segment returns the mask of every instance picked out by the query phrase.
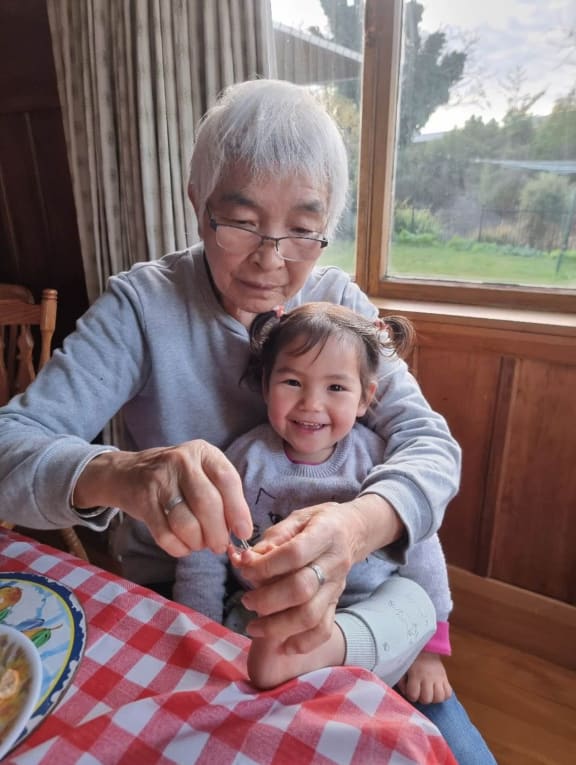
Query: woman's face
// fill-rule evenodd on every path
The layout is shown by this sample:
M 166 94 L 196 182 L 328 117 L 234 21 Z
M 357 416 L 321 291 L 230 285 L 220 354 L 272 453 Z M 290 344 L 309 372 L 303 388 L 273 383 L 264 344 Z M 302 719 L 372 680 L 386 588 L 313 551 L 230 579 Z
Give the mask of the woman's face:
M 239 226 L 265 235 L 277 237 L 296 235 L 321 235 L 325 228 L 327 209 L 327 193 L 303 177 L 274 178 L 256 180 L 240 167 L 227 175 L 208 200 L 208 206 L 213 219 L 220 224 Z M 204 214 L 199 226 L 211 275 L 220 301 L 225 310 L 248 328 L 256 314 L 268 311 L 284 303 L 301 289 L 320 255 L 311 261 L 286 261 L 279 257 L 272 242 L 267 239 L 251 253 L 232 254 L 217 244 L 215 232 L 209 224 L 208 213 Z

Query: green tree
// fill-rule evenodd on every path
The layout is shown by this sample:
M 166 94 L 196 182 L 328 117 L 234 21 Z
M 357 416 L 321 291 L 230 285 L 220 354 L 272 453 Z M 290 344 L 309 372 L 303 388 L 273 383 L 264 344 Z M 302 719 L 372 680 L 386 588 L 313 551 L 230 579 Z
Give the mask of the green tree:
M 449 151 L 456 151 L 463 156 L 467 156 L 471 159 L 488 158 L 493 158 L 497 156 L 501 142 L 500 128 L 496 120 L 492 119 L 485 123 L 482 117 L 472 115 L 466 122 L 462 128 L 456 128 L 447 134 L 446 141 Z
M 570 91 L 567 96 L 560 98 L 556 101 L 551 115 L 542 121 L 535 131 L 534 142 L 534 152 L 536 157 L 545 160 L 573 160 L 576 156 L 576 88 Z
M 334 41 L 343 46 L 359 52 L 362 50 L 362 28 L 364 12 L 364 0 L 321 0 L 322 7 L 329 22 Z
M 520 200 L 520 210 L 522 214 L 522 228 L 529 246 L 544 250 L 550 250 L 560 246 L 564 219 L 569 207 L 569 184 L 565 178 L 549 173 L 540 173 L 533 179 L 527 182 L 521 193 Z
M 404 61 L 401 76 L 400 120 L 398 136 L 399 145 L 407 145 L 425 124 L 437 108 L 449 102 L 451 90 L 463 77 L 467 54 L 463 51 L 447 51 L 447 40 L 445 32 L 437 31 L 426 35 L 419 32 L 424 6 L 415 0 L 411 0 L 405 4 L 404 27 Z M 364 0 L 321 0 L 322 7 L 328 20 L 334 42 L 357 51 L 362 51 L 362 28 L 364 13 Z M 338 84 L 339 92 L 359 104 L 359 81 Z
M 507 95 L 507 111 L 502 122 L 501 145 L 499 154 L 500 158 L 523 159 L 532 154 L 531 149 L 535 133 L 535 127 L 532 109 L 544 94 L 545 90 L 532 94 L 526 92 L 525 84 L 527 79 L 526 71 L 521 67 L 515 67 L 500 85 Z
M 478 197 L 483 207 L 502 212 L 515 210 L 518 206 L 521 192 L 526 180 L 527 173 L 493 165 L 483 165 L 480 176 Z
M 356 52 L 362 52 L 362 36 L 364 12 L 364 0 L 321 0 L 321 4 L 329 23 L 333 41 Z M 359 105 L 361 85 L 359 77 L 352 80 L 337 83 L 337 88 L 342 95 Z
M 475 160 L 497 157 L 498 151 L 500 128 L 494 119 L 485 124 L 480 117 L 471 117 L 462 129 L 454 129 L 439 139 L 431 141 L 414 143 L 401 147 L 398 154 L 396 181 L 396 194 L 397 198 L 412 204 L 429 208 L 435 211 L 449 206 L 456 195 L 462 195 L 471 188 L 477 187 L 483 166 Z
M 447 38 L 444 32 L 439 31 L 424 35 L 419 31 L 423 13 L 423 7 L 417 0 L 412 0 L 405 5 L 404 60 L 401 78 L 400 119 L 398 141 L 400 145 L 407 145 L 427 122 L 436 109 L 449 101 L 452 87 L 462 79 L 467 56 L 464 51 L 447 51 Z
M 401 202 L 420 208 L 427 208 L 434 212 L 449 206 L 456 194 L 461 193 L 462 185 L 462 169 L 457 161 L 446 152 L 446 146 L 442 139 L 418 144 L 411 144 L 404 147 L 398 152 L 395 186 L 395 198 Z

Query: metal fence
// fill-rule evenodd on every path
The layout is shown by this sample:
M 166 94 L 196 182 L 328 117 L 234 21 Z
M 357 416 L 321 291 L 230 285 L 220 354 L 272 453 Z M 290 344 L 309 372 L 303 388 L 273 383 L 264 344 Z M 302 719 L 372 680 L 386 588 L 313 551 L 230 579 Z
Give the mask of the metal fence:
M 434 211 L 433 219 L 440 229 L 439 235 L 441 239 L 448 240 L 456 236 L 480 242 L 489 242 L 544 251 L 576 249 L 576 217 L 573 205 L 571 210 L 562 213 L 542 210 L 498 209 L 471 204 L 469 200 L 461 200 L 459 204 L 447 209 Z M 422 222 L 422 214 L 430 215 L 430 211 L 415 206 L 410 208 L 404 208 L 402 219 L 403 227 L 414 233 L 423 233 Z

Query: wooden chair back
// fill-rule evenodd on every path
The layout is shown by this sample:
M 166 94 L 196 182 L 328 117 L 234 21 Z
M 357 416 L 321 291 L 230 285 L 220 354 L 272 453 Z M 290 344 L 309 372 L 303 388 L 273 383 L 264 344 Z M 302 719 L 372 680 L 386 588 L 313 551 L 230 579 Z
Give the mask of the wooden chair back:
M 53 337 L 56 323 L 57 303 L 57 291 L 53 289 L 43 289 L 40 303 L 35 303 L 32 293 L 24 286 L 8 284 L 0 284 L 0 406 L 6 403 L 15 395 L 24 391 L 50 357 Z M 88 556 L 76 532 L 71 528 L 60 529 L 60 534 L 68 550 L 75 555 L 88 561 Z M 40 338 L 40 346 L 37 365 L 34 360 L 34 344 L 33 327 L 38 327 Z M 0 521 L 0 526 L 12 528 L 12 524 Z
M 40 303 L 35 303 L 32 293 L 26 288 L 20 285 L 0 284 L 0 405 L 5 403 L 14 395 L 23 391 L 36 375 L 36 367 L 33 356 L 34 350 L 34 341 L 31 327 L 38 326 L 40 334 L 40 350 L 37 369 L 41 369 L 50 356 L 56 321 L 57 301 L 57 291 L 53 289 L 44 289 Z

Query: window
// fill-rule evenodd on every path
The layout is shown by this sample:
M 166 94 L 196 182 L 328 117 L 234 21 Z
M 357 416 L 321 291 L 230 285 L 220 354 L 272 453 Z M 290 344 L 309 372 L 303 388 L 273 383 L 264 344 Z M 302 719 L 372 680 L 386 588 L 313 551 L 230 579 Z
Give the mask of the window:
M 342 131 L 348 150 L 350 178 L 350 193 L 349 204 L 336 236 L 332 238 L 320 260 L 321 265 L 336 265 L 351 273 L 355 270 L 356 210 L 360 133 L 363 30 L 364 14 L 364 0 L 291 0 L 271 0 L 272 15 L 278 77 L 309 87 L 334 116 Z
M 446 0 L 366 0 L 362 127 L 358 213 L 357 280 L 373 296 L 495 305 L 506 305 L 576 311 L 576 13 L 572 0 L 501 0 L 496 7 L 491 3 L 453 3 Z

